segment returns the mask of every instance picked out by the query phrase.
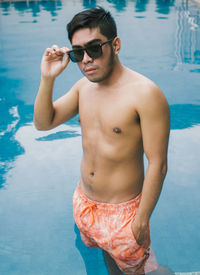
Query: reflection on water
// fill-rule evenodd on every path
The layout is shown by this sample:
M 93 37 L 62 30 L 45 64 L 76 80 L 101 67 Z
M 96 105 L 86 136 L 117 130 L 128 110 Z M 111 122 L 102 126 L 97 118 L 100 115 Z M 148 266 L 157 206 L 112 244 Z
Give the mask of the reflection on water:
M 135 4 L 135 11 L 139 13 L 145 12 L 147 8 L 147 4 L 149 3 L 149 0 L 145 0 L 143 1 L 137 0 Z
M 62 9 L 63 5 L 62 1 L 28 1 L 20 2 L 16 1 L 12 2 L 8 1 L 6 2 L 0 3 L 0 8 L 2 9 L 3 15 L 10 15 L 12 8 L 19 12 L 19 15 L 23 16 L 27 12 L 31 12 L 33 17 L 37 17 L 43 10 L 47 11 L 54 17 L 58 16 L 58 11 Z M 189 16 L 191 21 L 195 12 L 199 22 L 199 14 L 198 10 L 195 6 L 191 7 L 187 0 L 178 1 L 172 0 L 155 0 L 155 12 L 161 14 L 166 15 L 170 14 L 171 10 L 175 5 L 183 13 L 185 13 L 186 17 Z M 106 0 L 112 6 L 118 11 L 122 11 L 133 1 L 127 0 Z M 153 3 L 153 1 L 147 0 L 134 0 L 133 3 L 136 12 L 143 12 L 147 11 L 148 5 Z M 84 9 L 93 8 L 97 7 L 97 6 L 105 3 L 97 0 L 82 0 L 82 5 Z
M 96 0 L 83 0 L 83 6 L 85 9 L 94 8 L 96 7 Z
M 16 106 L 9 106 L 7 102 L 3 98 L 0 102 L 0 114 L 1 112 L 0 121 L 0 146 L 1 150 L 0 157 L 0 188 L 6 179 L 4 177 L 8 171 L 12 168 L 12 164 L 16 158 L 18 156 L 24 153 L 25 151 L 21 144 L 16 140 L 15 135 L 18 130 L 21 126 L 26 125 L 32 118 L 33 106 L 25 106 L 21 103 L 15 102 Z
M 2 10 L 4 16 L 9 15 L 13 8 L 17 11 L 18 11 L 20 16 L 22 16 L 26 13 L 31 13 L 33 17 L 38 17 L 40 13 L 44 10 L 50 13 L 52 17 L 54 17 L 58 16 L 58 11 L 62 9 L 62 2 L 60 1 L 19 1 L 21 2 L 15 1 L 14 2 L 10 2 L 0 3 L 0 7 Z
M 176 36 L 176 54 L 177 62 L 176 66 L 179 67 L 182 63 L 200 65 L 200 14 L 199 9 L 192 7 L 192 8 L 189 6 L 187 1 L 182 1 L 180 5 L 177 8 L 177 12 L 176 19 L 177 23 Z M 196 67 L 198 68 L 193 69 L 189 68 L 191 72 L 196 72 L 198 73 L 200 68 Z
M 45 137 L 41 137 L 36 139 L 38 141 L 47 141 L 58 140 L 56 139 L 61 140 L 59 139 L 73 138 L 81 135 L 75 131 L 60 131 L 46 136 Z
M 45 10 L 49 12 L 52 16 L 56 16 L 58 15 L 57 11 L 62 9 L 62 1 L 29 1 L 19 2 L 15 1 L 17 2 L 6 2 L 0 3 L 3 13 L 3 15 L 9 15 L 12 8 L 12 7 L 19 12 L 19 15 L 23 15 L 26 12 L 30 12 L 31 10 L 33 17 L 37 17 L 42 10 Z M 158 13 L 165 14 L 169 14 L 170 12 L 170 7 L 174 7 L 175 0 L 165 0 L 167 1 L 160 0 L 156 0 L 155 3 L 156 3 L 156 7 L 155 11 Z M 113 6 L 117 11 L 122 11 L 128 6 L 129 2 L 132 2 L 129 0 L 107 0 L 107 2 Z M 133 2 L 135 7 L 135 11 L 138 12 L 145 12 L 150 1 L 148 0 L 140 1 L 142 0 L 137 0 Z M 101 1 L 93 0 L 83 0 L 82 3 L 83 8 L 87 9 L 90 8 L 94 8 L 103 3 Z
M 116 10 L 116 11 L 120 12 L 124 11 L 127 5 L 127 1 L 125 0 L 116 0 L 118 1 L 112 0 L 107 0 L 107 2 L 111 3 L 114 7 Z
M 189 128 L 196 125 L 200 125 L 200 105 L 182 104 L 175 104 L 177 105 L 172 105 L 170 106 L 171 122 L 171 130 Z
M 174 7 L 175 1 L 176 0 L 170 0 L 166 1 L 160 0 L 156 0 L 156 12 L 161 13 L 159 14 L 167 15 L 169 14 L 171 10 L 169 9 L 172 7 Z

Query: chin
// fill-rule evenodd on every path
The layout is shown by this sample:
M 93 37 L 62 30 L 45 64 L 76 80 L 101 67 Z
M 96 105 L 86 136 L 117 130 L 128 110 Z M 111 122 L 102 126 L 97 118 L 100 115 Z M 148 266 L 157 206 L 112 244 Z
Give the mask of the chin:
M 105 79 L 99 78 L 89 78 L 87 77 L 89 81 L 96 83 L 98 83 L 104 80 Z
M 92 75 L 94 76 L 90 75 L 91 76 L 85 75 L 86 78 L 90 81 L 96 83 L 100 82 L 104 80 L 104 77 L 100 77 L 96 76 Z

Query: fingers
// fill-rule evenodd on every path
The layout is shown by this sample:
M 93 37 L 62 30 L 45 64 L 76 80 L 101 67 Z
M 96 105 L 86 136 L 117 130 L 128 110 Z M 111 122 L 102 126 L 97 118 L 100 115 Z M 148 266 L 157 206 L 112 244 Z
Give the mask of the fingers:
M 44 54 L 45 56 L 49 56 L 53 55 L 62 56 L 62 57 L 69 51 L 71 50 L 66 47 L 59 48 L 57 45 L 53 45 L 51 48 L 47 48 Z
M 70 49 L 66 47 L 59 48 L 57 45 L 53 45 L 51 48 L 47 48 L 44 54 L 42 59 L 42 63 L 43 65 L 47 63 L 46 62 L 48 62 L 48 64 L 52 66 L 55 65 L 59 66 L 60 70 L 63 71 L 67 66 L 70 60 L 68 53 L 65 58 L 63 58 L 66 53 L 70 51 Z

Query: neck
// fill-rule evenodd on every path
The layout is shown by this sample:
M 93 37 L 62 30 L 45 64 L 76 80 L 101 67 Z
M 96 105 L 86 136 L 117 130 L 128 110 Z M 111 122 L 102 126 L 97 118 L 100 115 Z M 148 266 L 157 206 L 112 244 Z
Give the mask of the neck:
M 111 73 L 108 78 L 107 78 L 102 81 L 97 83 L 97 84 L 100 88 L 105 87 L 103 88 L 107 87 L 110 87 L 114 85 L 119 79 L 124 69 L 123 65 L 120 62 L 117 56 L 113 65 L 113 69 Z

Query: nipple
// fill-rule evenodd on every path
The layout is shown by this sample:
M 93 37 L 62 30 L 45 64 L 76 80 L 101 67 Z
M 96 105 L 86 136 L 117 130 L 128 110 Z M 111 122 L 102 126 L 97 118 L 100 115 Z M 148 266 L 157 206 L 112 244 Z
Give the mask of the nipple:
M 117 127 L 116 126 L 113 130 L 115 133 L 120 134 L 121 133 L 121 129 Z

